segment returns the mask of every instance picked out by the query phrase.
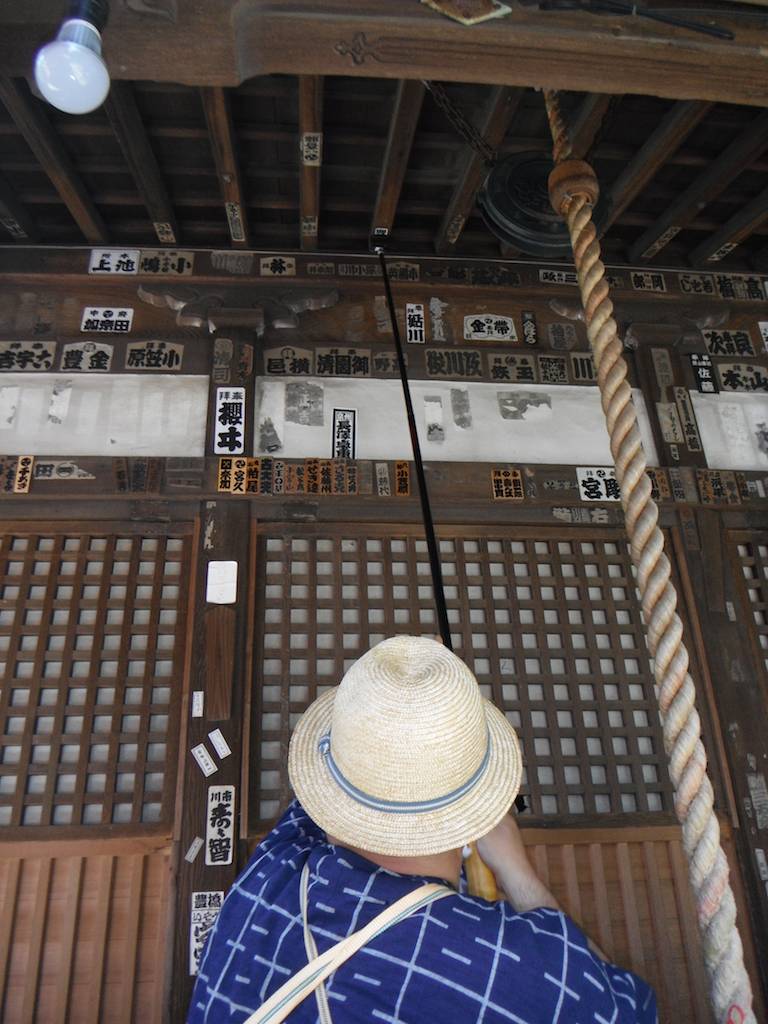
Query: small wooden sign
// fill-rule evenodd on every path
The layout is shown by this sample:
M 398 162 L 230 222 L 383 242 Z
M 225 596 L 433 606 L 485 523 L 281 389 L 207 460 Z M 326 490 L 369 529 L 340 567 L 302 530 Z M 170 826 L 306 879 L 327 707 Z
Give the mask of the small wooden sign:
M 520 469 L 495 468 L 491 470 L 492 490 L 493 500 L 505 500 L 522 501 L 525 497 L 525 493 L 522 475 Z
M 407 461 L 397 461 L 395 464 L 395 494 L 399 497 L 410 497 L 410 463 Z
M 665 470 L 661 468 L 649 468 L 646 471 L 652 486 L 652 497 L 656 502 L 672 500 L 672 490 L 669 478 Z
M 13 492 L 17 494 L 25 494 L 29 492 L 33 474 L 34 460 L 34 456 L 28 455 L 23 455 L 18 457 L 16 468 L 13 488 Z

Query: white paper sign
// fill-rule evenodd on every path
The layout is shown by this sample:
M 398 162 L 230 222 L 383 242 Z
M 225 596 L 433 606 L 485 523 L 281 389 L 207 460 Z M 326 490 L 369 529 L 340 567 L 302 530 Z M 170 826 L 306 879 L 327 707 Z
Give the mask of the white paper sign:
M 84 340 L 80 342 L 65 344 L 62 351 L 61 370 L 68 372 L 108 372 L 111 368 L 114 346 L 106 343 Z
M 539 279 L 541 283 L 552 284 L 557 284 L 578 285 L 578 278 L 576 273 L 559 270 L 543 269 L 539 271 Z
M 191 752 L 198 764 L 205 777 L 209 777 L 219 769 L 213 760 L 204 744 L 201 743 L 192 748 Z
M 160 276 L 189 276 L 193 272 L 195 252 L 190 250 L 149 249 L 151 250 L 141 250 L 140 269 L 141 274 L 150 274 Z
M 425 322 L 424 305 L 417 303 L 408 303 L 405 308 L 406 310 L 406 342 L 414 344 L 425 344 Z
M 511 317 L 493 314 L 477 314 L 464 317 L 464 340 L 473 340 L 503 341 L 517 343 L 517 334 L 514 322 Z
M 204 844 L 203 838 L 196 836 L 191 843 L 185 855 L 185 861 L 193 864 Z
M 621 497 L 618 482 L 615 475 L 615 469 L 607 467 L 577 467 L 577 475 L 581 501 L 620 501 Z
M 216 416 L 214 438 L 214 453 L 237 455 L 244 453 L 245 439 L 245 389 L 241 387 L 218 387 L 216 391 Z
M 354 459 L 356 446 L 356 410 L 333 408 L 332 458 L 339 458 Z
M 133 308 L 105 307 L 88 306 L 83 309 L 80 332 L 123 333 L 128 333 L 131 329 L 134 312 Z
M 296 275 L 296 261 L 294 257 L 275 255 L 260 258 L 259 265 L 260 276 L 284 277 Z
M 193 691 L 192 698 L 192 704 L 191 717 L 196 718 L 202 718 L 204 710 L 204 691 Z
M 203 950 L 209 933 L 214 925 L 224 899 L 224 891 L 192 892 L 191 904 L 189 972 L 190 976 L 196 976 L 198 972 Z
M 231 754 L 231 750 L 220 729 L 218 728 L 209 733 L 209 738 L 217 753 L 220 758 L 225 758 Z
M 228 865 L 233 862 L 235 793 L 235 786 L 209 786 L 208 793 L 206 819 L 205 866 Z
M 90 254 L 88 274 L 126 274 L 133 275 L 137 274 L 141 254 L 140 250 L 108 249 L 93 249 Z
M 233 604 L 236 600 L 238 564 L 236 561 L 219 561 L 213 560 L 208 563 L 206 594 L 206 602 L 217 604 Z

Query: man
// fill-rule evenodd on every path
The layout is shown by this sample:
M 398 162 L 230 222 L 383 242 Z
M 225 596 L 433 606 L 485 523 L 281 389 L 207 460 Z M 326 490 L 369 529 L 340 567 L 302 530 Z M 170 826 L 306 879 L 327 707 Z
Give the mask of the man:
M 503 714 L 481 696 L 475 678 L 462 661 L 433 639 L 400 636 L 378 643 L 349 669 L 339 686 L 316 699 L 296 726 L 289 751 L 289 776 L 297 798 L 256 852 L 225 901 L 203 957 L 188 1022 L 242 1022 L 316 957 L 361 928 L 398 899 L 429 882 L 446 882 L 457 891 L 422 908 L 373 937 L 300 1002 L 287 1019 L 296 1024 L 377 1022 L 404 1024 L 430 1022 L 651 1024 L 657 1019 L 654 993 L 641 979 L 604 961 L 590 949 L 587 938 L 563 912 L 529 865 L 515 822 L 508 814 L 521 782 L 522 760 L 516 735 Z M 461 893 L 462 847 L 474 840 L 507 899 L 490 902 Z

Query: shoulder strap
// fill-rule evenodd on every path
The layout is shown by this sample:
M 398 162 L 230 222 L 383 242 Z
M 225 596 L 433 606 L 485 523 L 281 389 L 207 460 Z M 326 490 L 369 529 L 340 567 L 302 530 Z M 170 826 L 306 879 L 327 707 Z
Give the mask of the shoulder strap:
M 410 892 L 383 911 L 363 928 L 342 940 L 309 963 L 283 985 L 258 1009 L 243 1024 L 278 1024 L 327 977 L 364 945 L 389 927 L 436 900 L 456 893 L 451 887 L 430 883 Z

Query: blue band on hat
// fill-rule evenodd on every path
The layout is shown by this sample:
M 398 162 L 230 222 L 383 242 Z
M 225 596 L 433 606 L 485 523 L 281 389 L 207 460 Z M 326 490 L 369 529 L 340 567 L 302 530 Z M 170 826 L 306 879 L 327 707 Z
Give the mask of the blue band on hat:
M 458 788 L 443 796 L 423 801 L 410 802 L 383 800 L 364 792 L 354 785 L 344 776 L 332 756 L 330 733 L 326 733 L 318 742 L 318 749 L 325 762 L 332 777 L 341 789 L 355 801 L 369 808 L 387 813 L 419 813 L 439 809 L 453 804 L 470 791 L 478 782 L 486 770 L 490 760 L 491 750 L 491 738 L 488 732 L 486 752 L 478 768 L 469 779 Z

